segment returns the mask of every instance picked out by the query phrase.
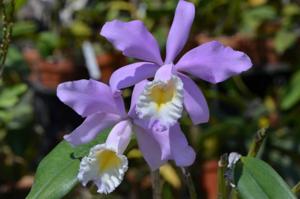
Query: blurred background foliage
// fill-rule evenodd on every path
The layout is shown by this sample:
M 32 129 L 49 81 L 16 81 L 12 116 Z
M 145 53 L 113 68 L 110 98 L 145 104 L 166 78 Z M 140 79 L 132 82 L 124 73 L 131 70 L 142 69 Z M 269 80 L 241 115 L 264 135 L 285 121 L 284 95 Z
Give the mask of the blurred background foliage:
M 91 71 L 87 69 L 82 50 L 83 43 L 87 41 L 92 45 L 102 81 L 106 82 L 115 69 L 133 61 L 124 57 L 98 34 L 105 21 L 116 19 L 128 21 L 135 19 L 142 20 L 157 39 L 164 55 L 166 39 L 176 6 L 177 0 L 40 0 L 15 0 L 15 14 L 11 41 L 0 86 L 0 198 L 24 198 L 30 189 L 36 167 L 41 158 L 61 140 L 63 135 L 73 130 L 82 120 L 77 114 L 59 102 L 55 95 L 56 86 L 61 82 L 83 78 L 89 78 Z M 249 71 L 220 84 L 212 85 L 202 81 L 198 82 L 206 97 L 210 108 L 211 116 L 209 123 L 194 127 L 186 115 L 181 121 L 182 125 L 191 144 L 197 152 L 197 160 L 191 169 L 198 193 L 203 198 L 216 199 L 217 173 L 217 162 L 221 154 L 235 151 L 245 155 L 257 128 L 268 127 L 269 136 L 264 145 L 260 156 L 277 170 L 292 186 L 300 179 L 300 125 L 299 121 L 300 111 L 300 0 L 193 0 L 196 6 L 196 15 L 186 50 L 208 41 L 216 40 L 249 54 L 255 66 Z M 113 194 L 106 198 L 151 198 L 151 185 L 149 171 L 134 142 L 127 152 L 130 159 L 130 168 L 122 185 Z M 180 170 L 171 163 L 160 169 L 163 180 L 163 198 L 188 198 Z M 94 188 L 86 189 L 78 187 L 65 198 L 104 198 L 94 193 Z M 123 92 L 129 104 L 131 88 Z M 4 35 L 3 31 L 4 21 L 0 21 L 2 29 L 0 34 L 3 42 Z M 9 3 L 5 0 L 4 7 Z

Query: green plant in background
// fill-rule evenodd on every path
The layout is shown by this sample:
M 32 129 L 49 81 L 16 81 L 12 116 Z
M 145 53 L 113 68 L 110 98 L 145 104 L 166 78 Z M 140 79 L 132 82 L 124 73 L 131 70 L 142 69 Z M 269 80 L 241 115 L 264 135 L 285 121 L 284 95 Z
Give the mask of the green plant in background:
M 196 163 L 191 169 L 192 176 L 196 182 L 196 190 L 204 183 L 199 180 L 202 165 L 209 160 L 216 159 L 224 152 L 238 151 L 242 154 L 246 154 L 253 135 L 257 128 L 269 126 L 269 135 L 262 145 L 262 149 L 257 157 L 243 157 L 237 165 L 235 179 L 227 183 L 233 182 L 247 199 L 244 187 L 250 187 L 249 182 L 263 182 L 259 173 L 253 173 L 253 169 L 259 169 L 270 175 L 264 179 L 276 181 L 276 186 L 283 188 L 282 194 L 291 192 L 286 189 L 286 181 L 290 186 L 297 183 L 300 177 L 299 164 L 299 150 L 298 143 L 300 127 L 298 120 L 299 116 L 299 62 L 299 5 L 297 1 L 237 0 L 232 1 L 224 0 L 193 1 L 198 7 L 196 14 L 196 19 L 189 45 L 197 45 L 199 33 L 206 33 L 209 37 L 218 38 L 227 37 L 231 43 L 240 36 L 243 40 L 241 46 L 236 44 L 235 48 L 244 47 L 247 42 L 259 45 L 265 42 L 273 48 L 271 58 L 265 58 L 269 55 L 264 46 L 254 49 L 263 57 L 257 62 L 259 66 L 255 70 L 239 79 L 229 80 L 224 85 L 209 86 L 202 82 L 198 83 L 209 100 L 209 105 L 212 109 L 212 117 L 209 125 L 190 127 L 190 122 L 185 116 L 182 120 L 183 126 L 188 135 L 189 139 L 199 155 Z M 62 49 L 75 49 L 79 52 L 83 41 L 90 40 L 103 52 L 111 52 L 113 48 L 99 37 L 99 30 L 104 22 L 116 18 L 124 20 L 142 19 L 158 40 L 159 44 L 163 49 L 174 9 L 178 0 L 166 1 L 159 0 L 153 1 L 98 1 L 90 0 L 83 9 L 73 11 L 73 21 L 67 26 L 60 24 L 58 14 L 53 14 L 50 21 L 52 24 L 57 23 L 56 28 L 40 28 L 36 22 L 30 20 L 18 19 L 14 24 L 12 34 L 12 46 L 7 50 L 4 78 L 1 84 L 0 104 L 1 132 L 1 157 L 6 154 L 1 168 L 5 167 L 6 174 L 1 175 L 2 180 L 11 179 L 13 168 L 21 160 L 20 173 L 14 175 L 14 180 L 18 180 L 25 174 L 33 172 L 28 166 L 36 154 L 36 147 L 23 141 L 24 137 L 28 131 L 35 132 L 32 128 L 32 108 L 30 104 L 30 93 L 27 86 L 22 82 L 28 73 L 28 69 L 22 57 L 22 46 L 29 43 L 35 46 L 44 58 L 50 58 L 57 50 L 64 55 L 67 51 Z M 142 165 L 141 158 L 138 154 L 133 160 L 132 173 L 136 170 L 140 171 L 137 180 L 124 185 L 116 195 L 126 193 L 133 187 L 139 191 L 141 186 L 137 181 L 144 183 L 147 171 Z M 173 198 L 186 190 L 175 187 L 163 177 L 164 181 L 162 185 L 164 198 Z M 68 163 L 78 166 L 79 160 L 68 156 L 62 159 Z M 53 150 L 52 155 L 55 151 L 72 150 L 65 143 Z M 58 195 L 62 196 L 64 186 L 58 187 L 50 183 L 53 190 L 57 189 Z M 17 11 L 25 5 L 26 1 L 17 0 L 15 7 Z M 278 68 L 267 67 L 274 55 Z M 65 2 L 57 6 L 57 13 L 63 10 L 68 1 L 60 1 Z M 259 187 L 250 185 L 260 190 L 267 184 L 265 182 Z M 75 170 L 69 169 L 69 175 L 74 177 Z M 143 190 L 138 193 L 146 197 L 148 192 Z M 72 184 L 66 183 L 69 191 L 74 184 L 71 179 Z M 181 177 L 180 172 L 175 170 L 174 176 Z M 49 161 L 56 162 L 54 156 L 49 156 Z M 15 164 L 11 164 L 9 157 L 14 157 Z M 38 171 L 48 170 L 45 164 Z M 261 191 L 256 194 L 269 194 L 268 191 Z M 40 137 L 36 137 L 33 142 L 37 142 Z M 26 155 L 20 156 L 22 149 Z M 277 175 L 274 170 L 280 174 L 282 178 Z M 38 178 L 46 177 L 38 174 Z M 79 157 L 86 155 L 85 151 Z M 225 191 L 232 189 L 228 186 Z M 273 169 L 266 165 L 266 161 Z M 130 88 L 126 92 L 130 94 Z M 16 140 L 21 140 L 18 144 Z M 74 154 L 74 150 L 69 153 Z
M 280 125 L 272 123 L 273 115 L 278 116 L 278 105 L 271 93 L 267 92 L 264 97 L 255 96 L 244 83 L 242 79 L 236 78 L 235 81 L 228 82 L 225 86 L 217 86 L 211 91 L 205 89 L 213 103 L 215 102 L 219 109 L 215 109 L 216 113 L 211 122 L 211 126 L 199 127 L 194 127 L 203 132 L 202 139 L 192 139 L 201 141 L 200 145 L 206 145 L 207 137 L 217 140 L 232 150 L 232 148 L 247 148 L 247 140 L 257 126 L 272 126 L 274 129 Z M 255 157 L 263 141 L 263 136 L 260 131 L 251 146 L 248 157 L 241 157 L 233 168 L 232 161 L 228 156 L 228 162 L 224 160 L 224 165 L 231 165 L 228 170 L 226 167 L 221 173 L 219 183 L 222 191 L 220 193 L 219 198 L 228 198 L 226 190 L 231 182 L 237 192 L 233 191 L 233 198 L 239 196 L 246 199 L 255 198 L 295 198 L 290 188 L 284 181 L 269 165 Z M 243 23 L 248 25 L 246 32 L 251 32 L 255 36 L 259 37 L 260 28 L 267 22 L 276 18 L 276 12 L 270 7 L 259 4 L 260 8 L 253 8 L 249 6 L 248 9 L 252 11 L 240 17 L 244 19 Z M 213 13 L 213 9 L 219 9 L 219 6 L 227 5 L 234 11 L 239 10 L 239 0 L 231 4 L 224 1 L 215 1 L 214 3 L 206 4 L 210 9 L 209 13 Z M 227 28 L 233 25 L 228 22 L 221 25 L 216 29 L 215 33 L 218 34 L 231 31 L 235 28 Z M 203 150 L 208 157 L 216 156 L 222 149 L 217 149 L 213 146 L 208 149 Z M 56 193 L 60 195 L 66 194 L 70 189 L 69 185 L 65 190 L 59 189 Z M 229 176 L 229 181 L 225 182 L 224 176 L 226 176 L 226 171 L 233 172 Z M 35 191 L 39 188 L 33 187 L 31 195 L 41 194 L 41 192 Z M 230 143 L 232 137 L 236 137 L 238 141 L 240 140 L 242 144 L 238 142 Z M 280 140 L 280 135 L 275 134 L 272 139 L 276 140 Z M 266 148 L 266 153 L 271 152 L 275 147 Z M 266 31 L 264 36 L 269 36 L 268 31 Z M 42 176 L 39 170 L 38 177 L 42 178 Z M 53 198 L 60 198 L 54 194 Z M 45 160 L 51 159 L 50 155 Z M 39 183 L 36 187 L 43 186 Z M 228 17 L 236 16 L 236 13 Z M 271 33 L 271 38 L 275 35 Z M 201 151 L 201 146 L 197 149 Z M 42 165 L 47 165 L 44 161 Z M 47 175 L 47 179 L 52 178 Z M 222 187 L 225 183 L 227 187 Z M 251 124 L 247 123 L 251 120 Z
M 221 158 L 219 162 L 218 179 L 219 183 L 218 190 L 218 199 L 237 198 L 249 199 L 260 198 L 264 198 L 268 199 L 271 198 L 278 199 L 280 198 L 295 199 L 295 186 L 292 190 L 276 171 L 270 166 L 265 162 L 261 160 L 257 157 L 258 152 L 260 152 L 261 147 L 264 142 L 267 135 L 266 133 L 266 129 L 262 129 L 257 132 L 250 146 L 249 151 L 247 156 L 241 157 L 234 153 L 229 154 L 231 155 L 224 154 Z
M 1 0 L 0 3 L 0 7 L 1 21 L 2 23 L 0 27 L 1 27 L 1 34 L 0 53 L 0 76 L 2 76 L 2 74 L 6 57 L 9 46 L 9 45 L 11 38 L 13 23 L 14 13 L 15 1 L 13 0 L 8 3 L 5 3 L 4 0 Z

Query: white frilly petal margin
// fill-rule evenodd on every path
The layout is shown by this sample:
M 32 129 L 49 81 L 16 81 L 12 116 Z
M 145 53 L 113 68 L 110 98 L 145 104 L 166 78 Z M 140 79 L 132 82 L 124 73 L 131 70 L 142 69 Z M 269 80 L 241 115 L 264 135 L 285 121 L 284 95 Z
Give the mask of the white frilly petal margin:
M 125 156 L 114 151 L 105 143 L 103 144 L 98 144 L 91 148 L 89 154 L 82 159 L 80 163 L 79 172 L 77 176 L 78 179 L 85 187 L 89 181 L 93 181 L 96 185 L 98 189 L 97 192 L 99 193 L 108 194 L 115 190 L 119 186 L 123 179 L 124 175 L 128 168 L 128 160 Z M 104 171 L 100 170 L 99 165 L 106 167 L 110 160 L 111 161 L 115 161 L 112 159 L 117 159 L 118 163 L 112 162 L 111 168 L 106 168 Z M 111 159 L 103 159 L 103 155 L 102 157 L 101 154 L 107 152 L 114 157 Z

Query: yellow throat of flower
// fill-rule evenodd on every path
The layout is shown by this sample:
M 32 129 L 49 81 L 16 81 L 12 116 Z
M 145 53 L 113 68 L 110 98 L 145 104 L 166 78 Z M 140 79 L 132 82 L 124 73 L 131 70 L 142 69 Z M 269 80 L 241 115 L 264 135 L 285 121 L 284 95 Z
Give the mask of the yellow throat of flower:
M 173 81 L 170 81 L 166 84 L 160 84 L 153 86 L 150 92 L 150 97 L 157 105 L 157 107 L 158 109 L 165 104 L 171 101 L 176 94 L 176 89 Z
M 115 152 L 111 150 L 102 150 L 104 151 L 99 151 L 96 156 L 96 157 L 98 161 L 99 171 L 102 173 L 107 171 L 110 170 L 120 167 L 120 166 L 122 162 L 116 153 L 117 152 Z

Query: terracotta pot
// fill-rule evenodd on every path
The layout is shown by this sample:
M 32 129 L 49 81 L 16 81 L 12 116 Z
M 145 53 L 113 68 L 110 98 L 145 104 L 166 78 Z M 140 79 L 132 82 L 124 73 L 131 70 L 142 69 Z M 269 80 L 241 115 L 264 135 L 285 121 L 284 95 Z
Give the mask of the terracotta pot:
M 263 66 L 267 64 L 277 65 L 280 61 L 281 56 L 277 53 L 275 49 L 273 40 L 271 38 L 265 39 L 258 39 L 247 37 L 243 35 L 238 34 L 231 36 L 229 36 L 211 37 L 205 34 L 200 34 L 196 37 L 196 41 L 200 44 L 214 40 L 215 40 L 219 41 L 225 45 L 229 46 L 236 50 L 239 50 L 247 54 L 251 59 L 255 66 Z
M 106 53 L 97 56 L 98 65 L 99 65 L 101 72 L 101 81 L 108 83 L 112 73 L 118 68 L 123 66 L 127 64 L 127 60 L 125 56 L 119 53 Z
M 41 57 L 37 50 L 33 49 L 26 49 L 23 53 L 24 58 L 27 62 L 29 66 L 30 70 L 29 82 L 35 86 L 46 89 L 51 90 L 55 90 L 59 83 L 76 79 L 77 73 L 77 68 L 72 60 L 64 57 L 57 60 L 48 60 Z
M 217 198 L 217 194 L 218 174 L 218 161 L 216 160 L 211 160 L 204 162 L 204 163 L 202 167 L 201 176 L 200 181 L 201 179 L 201 185 L 202 185 L 201 189 L 205 191 L 207 199 L 215 199 Z

